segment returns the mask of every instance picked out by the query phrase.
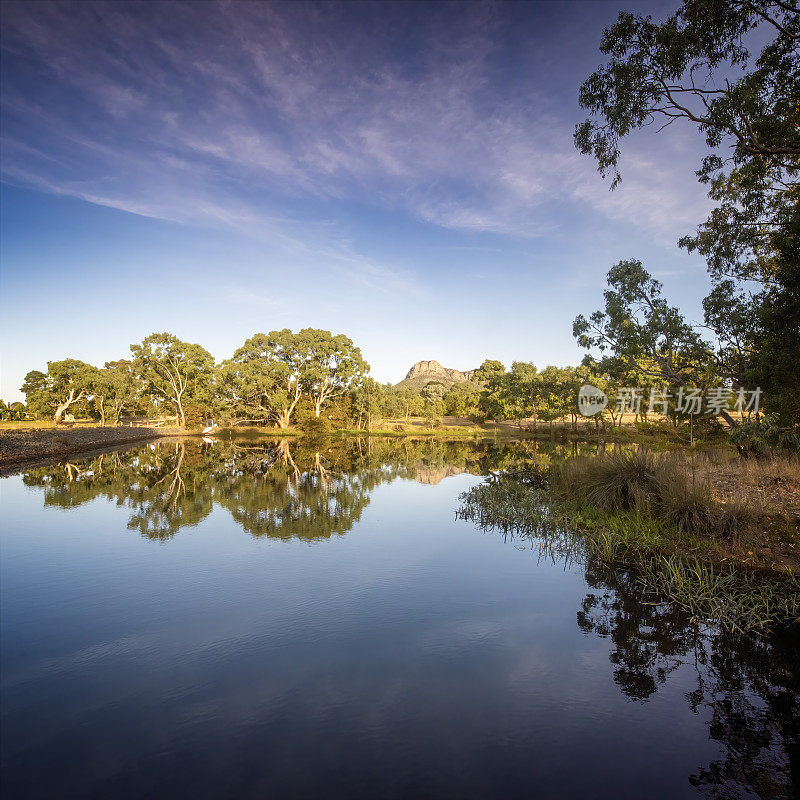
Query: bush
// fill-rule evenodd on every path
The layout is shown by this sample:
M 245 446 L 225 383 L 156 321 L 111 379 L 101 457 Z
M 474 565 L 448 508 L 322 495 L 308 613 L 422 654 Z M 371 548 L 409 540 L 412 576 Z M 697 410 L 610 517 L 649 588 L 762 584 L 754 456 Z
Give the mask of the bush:
M 333 427 L 330 419 L 323 414 L 317 417 L 313 414 L 309 416 L 304 416 L 299 421 L 299 426 L 302 431 L 310 436 L 321 438 L 325 438 L 331 434 Z
M 765 414 L 759 419 L 740 423 L 729 434 L 731 442 L 736 446 L 740 454 L 744 456 L 755 456 L 768 455 L 775 451 L 782 450 L 794 450 L 800 454 L 800 426 L 780 426 L 777 414 Z

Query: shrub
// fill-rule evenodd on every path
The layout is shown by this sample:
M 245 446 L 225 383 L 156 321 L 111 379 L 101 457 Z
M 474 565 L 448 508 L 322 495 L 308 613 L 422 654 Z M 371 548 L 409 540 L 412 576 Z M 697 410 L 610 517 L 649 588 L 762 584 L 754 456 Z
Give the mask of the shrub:
M 736 446 L 740 454 L 744 456 L 755 456 L 766 455 L 779 450 L 794 450 L 800 454 L 800 426 L 780 426 L 777 414 L 765 414 L 759 419 L 743 422 L 736 426 L 729 434 L 731 442 Z
M 302 431 L 307 434 L 314 437 L 325 438 L 331 434 L 333 427 L 330 419 L 323 414 L 318 417 L 312 415 L 303 417 L 299 422 L 299 426 Z

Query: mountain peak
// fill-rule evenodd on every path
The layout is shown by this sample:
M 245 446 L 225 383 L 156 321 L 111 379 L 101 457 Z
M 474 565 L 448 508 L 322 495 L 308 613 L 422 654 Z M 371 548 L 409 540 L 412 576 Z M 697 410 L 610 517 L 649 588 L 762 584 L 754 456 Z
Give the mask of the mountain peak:
M 416 363 L 409 370 L 402 384 L 410 384 L 419 389 L 429 382 L 440 382 L 449 387 L 456 383 L 468 383 L 472 382 L 475 370 L 461 371 L 445 367 L 435 360 L 424 360 Z

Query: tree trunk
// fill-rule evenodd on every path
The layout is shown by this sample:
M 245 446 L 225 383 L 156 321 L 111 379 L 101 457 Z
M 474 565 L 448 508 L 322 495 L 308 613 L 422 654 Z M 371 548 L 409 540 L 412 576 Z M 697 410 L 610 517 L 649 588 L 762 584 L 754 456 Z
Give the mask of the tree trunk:
M 54 416 L 54 421 L 57 425 L 61 423 L 64 412 L 75 402 L 83 397 L 83 392 L 79 393 L 77 397 L 75 395 L 75 390 L 71 388 L 69 396 L 66 401 L 57 407 Z

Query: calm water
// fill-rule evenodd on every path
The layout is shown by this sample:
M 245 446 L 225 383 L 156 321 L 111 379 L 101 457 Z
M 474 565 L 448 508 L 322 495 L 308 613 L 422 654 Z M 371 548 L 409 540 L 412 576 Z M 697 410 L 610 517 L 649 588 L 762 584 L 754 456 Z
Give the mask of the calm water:
M 547 560 L 532 541 L 509 538 L 454 518 L 459 496 L 490 470 L 571 453 L 519 443 L 509 446 L 395 442 L 350 442 L 316 449 L 287 442 L 192 443 L 149 446 L 36 470 L 0 481 L 2 534 L 2 781 L 6 797 L 573 798 L 791 797 L 800 785 L 798 642 L 786 636 L 758 643 L 700 628 L 668 608 L 643 604 L 630 577 L 583 564 Z

